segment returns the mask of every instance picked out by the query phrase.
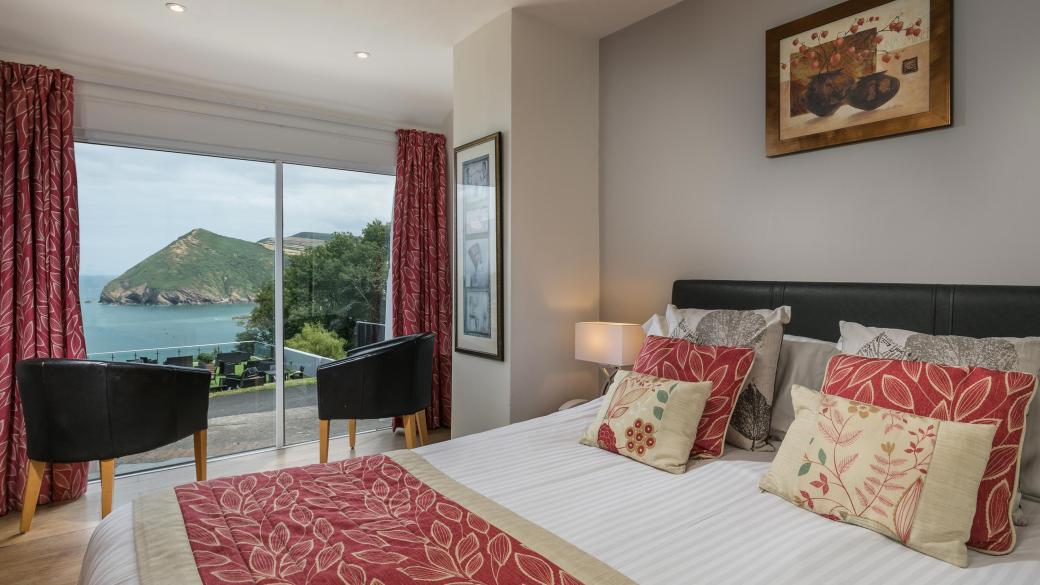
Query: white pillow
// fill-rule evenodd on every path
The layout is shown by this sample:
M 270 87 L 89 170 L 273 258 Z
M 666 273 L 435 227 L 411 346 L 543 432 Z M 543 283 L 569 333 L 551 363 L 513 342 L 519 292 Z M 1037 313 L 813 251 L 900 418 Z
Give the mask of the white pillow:
M 651 335 L 661 337 L 668 337 L 668 330 L 666 318 L 662 315 L 654 314 L 642 326 L 646 335 Z

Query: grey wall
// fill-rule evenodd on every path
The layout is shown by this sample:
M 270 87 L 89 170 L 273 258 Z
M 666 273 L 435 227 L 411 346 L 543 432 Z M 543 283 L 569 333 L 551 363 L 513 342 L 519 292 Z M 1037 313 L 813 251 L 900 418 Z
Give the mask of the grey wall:
M 954 1 L 954 127 L 771 159 L 764 157 L 764 31 L 833 4 L 835 0 L 746 0 L 739 2 L 688 0 L 601 40 L 600 60 L 601 299 L 602 319 L 640 322 L 668 302 L 671 281 L 678 278 L 718 278 L 854 281 L 1040 284 L 1040 234 L 1035 227 L 1040 216 L 1040 51 L 1033 42 L 1040 14 L 1037 0 Z

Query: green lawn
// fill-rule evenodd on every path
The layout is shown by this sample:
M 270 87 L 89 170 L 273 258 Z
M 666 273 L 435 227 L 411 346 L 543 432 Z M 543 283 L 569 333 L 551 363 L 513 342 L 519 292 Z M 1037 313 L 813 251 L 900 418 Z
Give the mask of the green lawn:
M 211 396 L 218 395 L 232 395 L 273 390 L 275 386 L 274 382 L 267 383 L 260 385 L 244 388 L 231 389 L 220 391 L 216 390 L 225 380 L 225 376 L 218 374 L 211 379 L 210 390 Z M 311 377 L 309 378 L 298 378 L 285 381 L 285 387 L 288 388 L 315 383 L 315 378 Z M 240 363 L 235 366 L 235 376 L 241 376 L 245 368 L 245 363 Z M 203 366 L 198 361 L 195 361 L 192 366 L 199 367 Z

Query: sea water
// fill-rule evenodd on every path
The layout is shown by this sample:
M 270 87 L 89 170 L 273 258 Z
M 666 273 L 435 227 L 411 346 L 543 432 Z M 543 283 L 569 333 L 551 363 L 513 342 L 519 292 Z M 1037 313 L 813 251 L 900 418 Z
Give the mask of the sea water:
M 244 330 L 245 319 L 255 306 L 249 303 L 165 306 L 100 304 L 98 300 L 101 290 L 112 277 L 87 275 L 81 278 L 80 293 L 87 353 L 104 360 L 110 357 L 96 354 L 188 346 L 203 346 L 199 348 L 186 347 L 184 354 L 195 354 L 199 350 L 209 352 L 219 343 L 235 342 L 236 334 Z M 163 356 L 176 355 L 178 351 L 161 351 Z M 154 358 L 146 350 L 139 355 Z M 135 357 L 121 355 L 116 357 L 122 359 Z

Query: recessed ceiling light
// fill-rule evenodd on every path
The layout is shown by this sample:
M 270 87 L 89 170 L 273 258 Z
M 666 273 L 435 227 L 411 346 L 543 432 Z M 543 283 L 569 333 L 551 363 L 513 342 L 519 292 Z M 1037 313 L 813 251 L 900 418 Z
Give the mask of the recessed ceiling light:
M 168 2 L 164 5 L 171 11 L 177 13 L 183 13 L 186 11 L 186 7 L 184 5 L 174 2 Z
M 357 51 L 356 53 L 355 51 L 355 56 L 359 59 L 364 60 L 369 58 L 370 57 L 370 53 L 365 51 Z

